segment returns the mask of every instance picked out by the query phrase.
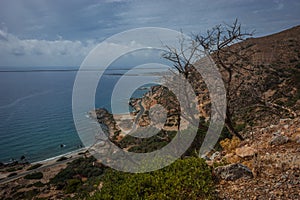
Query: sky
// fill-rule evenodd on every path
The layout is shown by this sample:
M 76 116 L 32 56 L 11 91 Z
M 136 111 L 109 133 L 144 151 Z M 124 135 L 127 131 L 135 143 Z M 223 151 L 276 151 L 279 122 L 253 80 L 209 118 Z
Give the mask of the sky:
M 193 33 L 195 34 L 202 33 L 220 23 L 232 23 L 237 17 L 245 30 L 250 31 L 255 30 L 255 37 L 263 36 L 284 30 L 300 24 L 300 0 L 294 0 L 210 0 L 88 0 L 72 0 L 68 1 L 54 0 L 0 0 L 0 67 L 14 67 L 79 66 L 92 49 L 107 38 L 113 35 L 133 28 L 150 27 L 159 27 L 182 31 L 187 34 Z

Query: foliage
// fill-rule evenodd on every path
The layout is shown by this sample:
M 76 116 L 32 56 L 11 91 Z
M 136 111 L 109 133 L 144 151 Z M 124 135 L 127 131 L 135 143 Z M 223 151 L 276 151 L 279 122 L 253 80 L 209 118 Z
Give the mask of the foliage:
M 68 158 L 64 156 L 60 157 L 56 162 L 60 162 L 61 161 L 67 160 Z
M 65 190 L 66 193 L 72 193 L 77 191 L 81 188 L 87 186 L 84 186 L 84 182 L 80 179 L 85 178 L 89 178 L 89 181 L 94 183 L 98 181 L 93 178 L 94 177 L 98 177 L 96 176 L 102 175 L 106 167 L 105 167 L 101 164 L 97 163 L 95 158 L 93 157 L 90 157 L 86 158 L 79 158 L 69 163 L 67 167 L 58 173 L 55 177 L 50 180 L 50 184 L 51 184 L 55 185 L 57 189 L 61 189 Z
M 76 192 L 78 188 L 79 188 L 82 183 L 81 180 L 77 179 L 71 179 L 67 181 L 67 184 L 65 188 L 65 192 L 68 193 L 72 193 Z
M 205 199 L 214 199 L 214 191 L 211 170 L 202 159 L 193 157 L 189 158 L 178 160 L 169 166 L 159 170 L 151 172 L 138 174 L 133 174 L 121 172 L 110 169 L 106 172 L 103 178 L 103 186 L 100 191 L 96 192 L 95 195 L 87 199 Z
M 164 131 L 160 131 L 159 133 L 151 137 L 147 138 L 140 138 L 134 137 L 130 135 L 126 135 L 118 144 L 120 148 L 125 148 L 130 146 L 129 151 L 137 153 L 142 153 L 151 152 L 160 149 L 166 145 L 176 134 L 176 132 L 175 131 L 167 132 Z
M 172 131 L 166 132 L 160 131 L 157 135 L 147 138 L 137 138 L 130 135 L 125 136 L 119 143 L 120 148 L 123 148 L 130 147 L 129 150 L 131 152 L 142 153 L 151 152 L 161 148 L 168 144 L 177 133 L 176 131 Z M 193 141 L 190 146 L 182 156 L 182 157 L 189 156 L 198 156 L 199 151 L 207 132 L 209 123 L 202 121 L 197 131 L 197 133 Z M 220 141 L 231 136 L 227 129 L 225 128 L 224 128 L 220 137 Z M 182 131 L 182 135 L 187 134 L 191 131 L 195 131 L 191 129 L 187 129 Z M 218 143 L 216 148 L 220 148 Z
M 29 174 L 25 176 L 24 175 L 24 179 L 39 179 L 43 178 L 43 173 L 41 172 L 37 172 L 35 173 Z
M 34 199 L 39 192 L 38 189 L 33 189 L 33 190 L 18 192 L 14 194 L 16 195 L 13 195 L 13 199 Z
M 235 125 L 235 130 L 238 132 L 243 131 L 245 129 L 246 125 L 246 123 L 240 123 Z
M 44 164 L 38 163 L 34 165 L 33 165 L 27 169 L 27 171 L 31 170 L 36 169 L 42 166 Z
M 8 172 L 12 172 L 23 169 L 23 166 L 20 166 L 16 167 L 12 167 L 7 169 L 6 171 Z
M 11 173 L 6 177 L 12 177 L 17 175 L 17 173 L 15 172 Z
M 39 181 L 32 184 L 32 185 L 36 187 L 44 187 L 45 183 L 44 185 L 43 183 Z
M 193 141 L 190 146 L 183 155 L 182 157 L 187 156 L 198 156 L 200 148 L 204 140 L 207 131 L 207 127 L 206 125 L 202 125 L 198 128 L 197 133 Z M 183 130 L 186 131 L 194 131 L 192 130 Z

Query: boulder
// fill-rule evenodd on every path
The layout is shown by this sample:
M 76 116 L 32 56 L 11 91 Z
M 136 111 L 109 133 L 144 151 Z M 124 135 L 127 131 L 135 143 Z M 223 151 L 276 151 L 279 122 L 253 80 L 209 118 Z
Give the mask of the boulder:
M 256 151 L 254 148 L 246 146 L 238 148 L 236 150 L 236 155 L 237 155 L 242 158 L 247 157 L 251 157 L 255 155 Z
M 214 169 L 214 173 L 216 177 L 220 180 L 220 179 L 225 180 L 229 180 L 233 181 L 240 178 L 253 178 L 253 174 L 251 170 L 246 166 L 242 164 L 238 163 L 234 164 L 232 164 L 224 166 L 221 166 Z
M 283 135 L 276 135 L 278 136 L 274 136 L 269 143 L 270 145 L 274 145 L 276 146 L 284 144 L 288 142 L 289 140 L 289 138 Z

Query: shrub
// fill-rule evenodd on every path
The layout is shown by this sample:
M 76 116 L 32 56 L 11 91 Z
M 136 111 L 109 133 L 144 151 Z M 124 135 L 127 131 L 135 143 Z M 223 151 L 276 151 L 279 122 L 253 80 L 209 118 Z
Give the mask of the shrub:
M 57 160 L 55 161 L 58 162 L 63 161 L 69 159 L 67 157 L 63 156 L 61 157 Z
M 246 123 L 240 123 L 235 125 L 235 130 L 238 132 L 243 131 L 245 129 L 246 125 Z
M 34 190 L 24 191 L 18 192 L 13 195 L 12 198 L 13 199 L 34 199 L 39 192 L 37 189 L 32 189 Z
M 24 175 L 24 179 L 39 179 L 43 178 L 43 173 L 41 172 L 37 172 L 35 173 L 29 174 L 25 176 Z
M 13 172 L 14 173 L 10 173 L 7 177 L 12 177 L 17 175 L 17 173 Z
M 44 185 L 43 183 L 39 181 L 32 184 L 32 185 L 36 187 L 44 187 L 45 183 Z
M 79 187 L 80 186 L 82 182 L 78 179 L 71 179 L 67 181 L 67 184 L 64 191 L 66 192 L 64 193 L 72 193 L 76 192 Z
M 130 135 L 126 135 L 117 145 L 121 148 L 131 147 L 129 149 L 130 152 L 141 153 L 151 152 L 162 148 L 169 143 L 165 140 L 171 140 L 176 134 L 177 133 L 173 131 L 163 132 L 165 131 L 160 131 L 160 132 L 153 136 L 148 138 L 142 138 L 134 137 L 134 134 L 138 134 L 138 132 L 135 133 Z
M 33 165 L 27 169 L 27 171 L 31 170 L 36 169 L 42 166 L 43 164 L 38 163 L 34 165 Z
M 67 167 L 59 172 L 55 177 L 50 180 L 50 183 L 56 186 L 57 190 L 58 189 L 68 190 L 68 193 L 72 191 L 72 192 L 77 191 L 75 190 L 80 187 L 74 186 L 74 179 L 76 179 L 80 181 L 79 179 L 82 177 L 90 178 L 99 176 L 99 175 L 103 174 L 105 168 L 103 165 L 96 163 L 96 159 L 94 157 L 91 157 L 87 158 L 79 158 L 69 163 Z M 79 182 L 75 182 L 78 183 L 79 185 Z M 68 185 L 71 184 L 72 186 Z
M 18 170 L 17 169 L 13 167 L 11 168 L 9 168 L 5 171 L 9 172 L 13 172 Z
M 100 191 L 96 192 L 95 195 L 87 199 L 214 199 L 214 191 L 211 171 L 203 159 L 192 157 L 188 158 L 178 160 L 169 166 L 153 172 L 134 174 L 127 173 L 116 171 L 109 169 L 105 174 L 103 178 L 103 186 Z

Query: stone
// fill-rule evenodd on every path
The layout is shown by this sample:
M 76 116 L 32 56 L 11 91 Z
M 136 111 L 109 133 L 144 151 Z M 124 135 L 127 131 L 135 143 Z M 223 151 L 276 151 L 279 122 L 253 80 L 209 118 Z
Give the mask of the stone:
M 297 133 L 293 135 L 292 140 L 295 142 L 299 144 L 300 142 L 300 133 Z
M 281 135 L 281 131 L 280 130 L 275 132 L 272 134 L 275 136 L 280 136 Z
M 224 157 L 225 160 L 229 163 L 238 163 L 240 161 L 240 157 L 239 157 L 236 155 L 232 153 L 228 153 L 230 154 L 226 154 Z
M 277 135 L 279 136 L 274 136 L 269 143 L 270 145 L 274 145 L 276 146 L 284 144 L 288 142 L 289 140 L 289 138 L 283 135 Z
M 251 170 L 246 166 L 242 164 L 238 163 L 236 164 L 232 164 L 224 166 L 221 166 L 214 169 L 214 173 L 216 177 L 220 180 L 224 180 L 228 181 L 229 180 L 233 181 L 238 179 L 241 178 L 253 178 L 253 174 Z
M 257 151 L 253 148 L 251 147 L 246 146 L 238 148 L 236 150 L 236 155 L 237 155 L 242 158 L 249 157 L 250 157 L 254 156 Z
M 221 158 L 221 153 L 218 151 L 217 151 L 211 155 L 210 160 L 216 160 L 217 158 L 217 160 Z
M 292 120 L 289 118 L 285 118 L 287 119 L 280 119 L 279 122 L 280 124 L 284 124 Z

